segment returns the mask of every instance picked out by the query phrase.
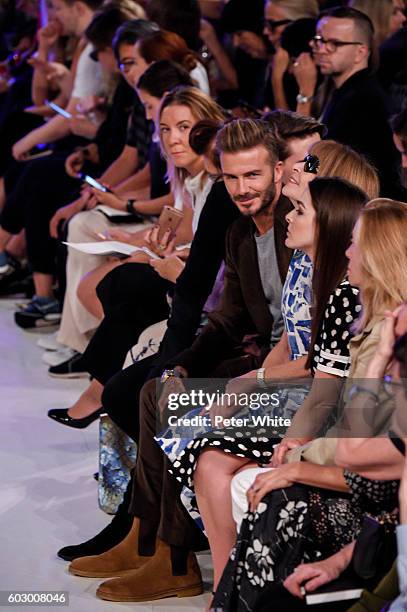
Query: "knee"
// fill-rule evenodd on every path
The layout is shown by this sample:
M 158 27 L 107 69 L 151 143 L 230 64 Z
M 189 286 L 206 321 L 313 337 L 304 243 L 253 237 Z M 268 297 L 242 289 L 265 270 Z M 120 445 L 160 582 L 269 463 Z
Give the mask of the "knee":
M 89 239 L 90 238 L 94 239 L 94 233 L 105 229 L 103 226 L 103 215 L 96 211 L 90 210 L 92 211 L 85 211 L 77 213 L 70 219 L 68 227 L 68 241 L 77 242 L 85 238 Z
M 92 298 L 96 298 L 96 293 L 94 290 L 92 294 L 92 292 L 90 284 L 87 280 L 87 276 L 80 281 L 80 282 L 77 288 L 76 294 L 78 299 L 82 305 L 86 308 Z
M 218 451 L 207 449 L 201 453 L 198 459 L 197 464 L 195 469 L 194 480 L 196 488 L 203 489 L 206 483 L 211 487 L 213 484 L 214 473 L 218 478 L 219 474 L 219 468 L 217 460 L 218 458 Z

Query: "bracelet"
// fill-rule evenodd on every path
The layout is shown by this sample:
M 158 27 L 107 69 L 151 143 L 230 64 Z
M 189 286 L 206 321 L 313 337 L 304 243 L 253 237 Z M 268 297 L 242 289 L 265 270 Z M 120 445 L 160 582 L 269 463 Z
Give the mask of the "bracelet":
M 297 103 L 300 104 L 305 104 L 313 100 L 313 96 L 309 96 L 299 93 L 296 98 Z
M 256 380 L 258 384 L 261 388 L 268 388 L 265 378 L 265 372 L 267 370 L 263 367 L 261 368 L 259 368 L 256 373 Z
M 136 201 L 135 199 L 128 199 L 126 203 L 126 209 L 128 213 L 133 215 L 137 214 L 134 208 L 134 205 Z
M 379 402 L 379 395 L 375 392 L 369 389 L 362 386 L 356 384 L 351 387 L 349 394 L 349 399 L 352 400 L 354 396 L 363 393 L 365 393 L 369 395 L 377 402 Z

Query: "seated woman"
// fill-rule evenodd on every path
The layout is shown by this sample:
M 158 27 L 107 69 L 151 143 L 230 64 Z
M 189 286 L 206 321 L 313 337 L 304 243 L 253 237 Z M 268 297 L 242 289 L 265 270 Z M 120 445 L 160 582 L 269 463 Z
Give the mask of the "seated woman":
M 87 349 L 84 355 L 84 361 L 92 371 L 94 378 L 89 387 L 69 411 L 50 411 L 49 416 L 65 424 L 83 427 L 96 418 L 107 370 L 110 379 L 112 364 L 105 362 L 105 348 L 101 349 L 99 343 L 101 338 L 106 347 L 104 330 L 109 328 L 112 317 L 116 322 L 109 337 L 109 343 L 116 373 L 122 366 L 128 349 L 134 345 L 142 331 L 150 324 L 160 321 L 168 316 L 168 305 L 165 292 L 172 286 L 170 282 L 160 277 L 148 263 L 139 263 L 136 255 L 133 263 L 128 263 L 109 273 L 103 280 L 98 289 L 99 296 L 103 296 L 109 290 L 113 283 L 117 288 L 112 298 L 113 302 L 106 303 L 105 317 Z M 194 231 L 206 199 L 211 189 L 213 182 L 205 170 L 203 156 L 195 153 L 190 147 L 188 138 L 190 130 L 201 119 L 212 119 L 221 122 L 224 116 L 220 108 L 211 98 L 196 88 L 187 87 L 177 89 L 167 95 L 162 102 L 159 115 L 160 127 L 160 143 L 165 154 L 172 167 L 171 173 L 173 189 L 188 192 L 191 202 L 190 222 Z M 121 317 L 117 317 L 116 308 L 121 309 Z M 137 307 L 132 301 L 136 297 Z M 126 260 L 132 262 L 133 258 Z
M 311 261 L 318 271 L 313 281 L 314 297 L 317 315 L 317 331 L 329 300 L 335 300 L 335 307 L 343 311 L 342 299 L 346 301 L 352 320 L 357 316 L 356 290 L 349 285 L 345 278 L 346 264 L 345 251 L 349 243 L 352 229 L 361 208 L 367 201 L 367 196 L 362 191 L 341 179 L 317 178 L 311 182 L 298 199 L 291 199 L 295 209 L 287 216 L 288 226 L 286 245 L 298 249 L 294 255 L 283 291 L 282 306 L 286 333 L 289 340 L 290 359 L 296 359 L 307 354 L 310 338 L 311 318 L 309 312 L 311 301 L 307 280 L 303 281 L 304 270 L 308 273 Z M 272 441 L 269 434 L 257 430 L 256 426 L 250 424 L 240 431 L 233 427 L 225 428 L 210 438 L 199 436 L 198 441 L 193 440 L 181 451 L 168 453 L 173 465 L 172 474 L 189 488 L 195 487 L 198 505 L 210 544 L 213 558 L 216 586 L 234 542 L 236 533 L 231 511 L 230 482 L 233 474 L 251 461 L 268 463 L 272 455 Z M 276 409 L 271 408 L 273 415 L 291 418 L 304 399 L 304 393 L 298 394 L 288 388 L 286 399 Z M 282 349 L 278 346 L 270 352 L 264 363 L 266 380 L 288 378 L 284 373 L 284 359 L 276 367 L 273 363 L 275 352 Z M 334 326 L 333 314 L 326 327 Z M 335 236 L 335 240 L 325 240 L 326 236 Z M 321 336 L 317 341 L 320 345 L 325 344 Z M 226 392 L 232 391 L 229 383 Z
M 261 601 L 265 604 L 274 591 L 275 585 L 284 581 L 299 563 L 335 553 L 350 543 L 358 532 L 363 511 L 362 502 L 376 512 L 394 503 L 395 484 L 381 485 L 362 483 L 359 477 L 333 464 L 336 444 L 337 429 L 332 427 L 325 438 L 313 441 L 302 453 L 303 462 L 294 461 L 258 476 L 248 492 L 250 512 L 242 524 L 236 547 L 220 581 L 213 605 L 228 610 L 260 610 L 260 592 L 258 585 L 262 584 Z M 348 409 L 356 399 L 348 397 L 353 380 L 365 377 L 366 366 L 376 351 L 385 310 L 396 308 L 406 300 L 407 248 L 406 244 L 407 210 L 403 203 L 379 199 L 371 202 L 364 208 L 353 233 L 353 243 L 347 252 L 349 281 L 361 289 L 362 312 L 358 322 L 358 334 L 350 341 L 351 367 L 344 395 L 344 403 Z M 372 425 L 373 433 L 378 433 L 383 426 L 382 414 L 379 410 Z M 352 491 L 352 498 L 338 491 Z
M 405 304 L 400 311 L 398 307 L 395 312 L 387 312 L 382 326 L 377 350 L 368 365 L 363 381 L 365 387 L 357 386 L 358 393 L 365 398 L 365 402 L 376 401 L 374 389 L 379 390 L 385 375 L 390 372 L 386 384 L 392 386 L 391 391 L 395 400 L 394 412 L 391 419 L 391 429 L 388 436 L 368 438 L 360 438 L 358 430 L 354 431 L 355 437 L 338 438 L 335 459 L 336 463 L 345 469 L 354 471 L 365 478 L 380 480 L 400 479 L 405 463 L 405 445 L 406 425 L 405 412 L 406 404 L 405 381 L 406 376 L 407 316 L 407 308 Z M 300 585 L 304 586 L 307 591 L 311 591 L 337 577 L 344 571 L 351 561 L 353 546 L 321 562 L 314 564 L 305 564 L 296 568 L 295 573 L 287 578 L 284 585 L 294 595 L 299 596 Z M 392 563 L 391 558 L 382 562 Z M 405 522 L 405 515 L 399 517 Z M 357 424 L 351 421 L 350 426 Z M 402 499 L 400 494 L 400 506 Z M 312 572 L 312 584 L 310 578 Z

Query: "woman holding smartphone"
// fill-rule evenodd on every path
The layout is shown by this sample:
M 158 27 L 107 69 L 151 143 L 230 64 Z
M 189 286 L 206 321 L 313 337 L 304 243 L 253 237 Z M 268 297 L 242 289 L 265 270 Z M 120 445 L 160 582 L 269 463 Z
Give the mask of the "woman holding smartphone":
M 137 341 L 141 332 L 150 325 L 168 317 L 168 306 L 166 294 L 172 283 L 160 277 L 149 264 L 137 261 L 136 256 L 133 261 L 118 266 L 107 275 L 99 285 L 97 291 L 103 305 L 105 316 L 84 354 L 84 361 L 94 380 L 70 410 L 52 410 L 48 413 L 50 417 L 64 424 L 75 427 L 85 427 L 97 417 L 103 386 L 111 376 L 121 369 L 127 352 Z M 201 119 L 214 119 L 221 122 L 225 119 L 222 110 L 210 97 L 194 87 L 182 87 L 166 95 L 159 109 L 158 124 L 160 144 L 167 162 L 171 185 L 176 198 L 182 198 L 188 208 L 192 234 L 198 222 L 205 201 L 214 182 L 205 170 L 203 156 L 194 152 L 189 144 L 189 131 Z M 106 355 L 106 346 L 110 346 L 109 359 Z

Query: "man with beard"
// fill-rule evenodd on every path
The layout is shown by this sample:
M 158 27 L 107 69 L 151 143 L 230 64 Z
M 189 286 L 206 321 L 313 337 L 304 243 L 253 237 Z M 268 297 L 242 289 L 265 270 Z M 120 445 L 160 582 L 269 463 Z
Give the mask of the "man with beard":
M 217 143 L 225 186 L 231 198 L 241 213 L 241 217 L 232 224 L 227 234 L 225 283 L 220 307 L 209 315 L 209 322 L 190 347 L 173 360 L 175 368 L 164 371 L 162 381 L 166 382 L 164 392 L 172 391 L 177 377 L 194 376 L 232 377 L 240 375 L 260 366 L 265 356 L 278 341 L 282 332 L 281 309 L 281 294 L 292 252 L 285 246 L 286 230 L 285 216 L 291 208 L 289 201 L 281 195 L 283 164 L 279 160 L 281 142 L 271 126 L 259 120 L 237 119 L 227 124 L 218 132 Z M 135 516 L 132 529 L 122 542 L 101 555 L 75 559 L 69 569 L 72 574 L 90 577 L 117 577 L 102 584 L 96 593 L 100 598 L 115 601 L 147 601 L 173 596 L 190 596 L 202 593 L 202 578 L 193 550 L 197 550 L 200 543 L 199 530 L 180 501 L 181 485 L 168 473 L 169 461 L 155 441 L 157 414 L 156 381 L 152 380 L 145 384 L 140 395 L 140 430 L 137 463 L 135 469 L 130 514 Z M 256 334 L 259 348 L 256 354 L 245 354 L 241 347 L 244 336 Z

